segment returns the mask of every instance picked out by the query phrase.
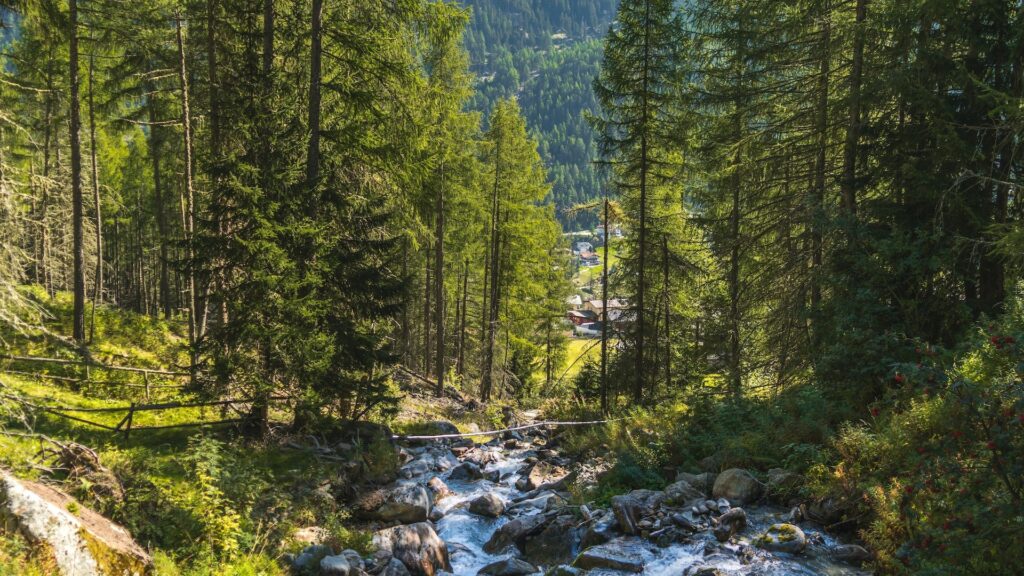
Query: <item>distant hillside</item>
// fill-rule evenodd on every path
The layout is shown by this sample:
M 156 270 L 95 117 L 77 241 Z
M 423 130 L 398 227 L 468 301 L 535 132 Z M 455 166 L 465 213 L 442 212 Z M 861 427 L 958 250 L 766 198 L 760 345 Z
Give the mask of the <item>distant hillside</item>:
M 601 191 L 601 179 L 592 165 L 597 153 L 584 113 L 597 108 L 590 84 L 598 71 L 601 55 L 601 40 L 614 15 L 619 0 L 465 0 L 474 12 L 465 40 L 478 78 L 478 91 L 471 105 L 475 109 L 487 112 L 497 99 L 515 95 L 519 100 L 531 131 L 540 143 L 541 153 L 548 166 L 553 187 L 552 194 L 559 211 L 559 219 L 567 230 L 590 228 L 597 224 L 596 216 L 585 214 L 569 217 L 563 212 L 566 207 L 597 197 Z

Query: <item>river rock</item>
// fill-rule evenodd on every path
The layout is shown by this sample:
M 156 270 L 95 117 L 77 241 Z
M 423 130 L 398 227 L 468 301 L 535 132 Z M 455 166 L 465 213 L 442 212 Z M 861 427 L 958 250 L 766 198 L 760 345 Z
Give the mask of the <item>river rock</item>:
M 401 561 L 396 558 L 391 558 L 378 575 L 379 576 L 411 576 L 411 575 L 408 569 Z
M 871 560 L 872 556 L 870 552 L 861 546 L 853 544 L 846 544 L 844 545 L 838 545 L 832 548 L 828 551 L 829 557 L 834 561 L 847 563 L 852 565 L 859 566 L 865 562 Z
M 665 488 L 665 502 L 669 504 L 682 504 L 705 496 L 703 492 L 692 486 L 686 480 L 679 480 Z
M 392 522 L 396 521 L 405 524 L 421 522 L 427 519 L 433 503 L 433 497 L 424 486 L 417 484 L 399 484 L 387 489 L 380 489 L 369 492 L 357 500 L 353 508 L 358 517 L 368 519 Z
M 425 431 L 422 435 L 438 435 L 459 434 L 460 432 L 457 426 L 446 420 L 439 420 L 428 422 L 423 426 Z
M 734 504 L 742 505 L 752 503 L 760 498 L 763 487 L 761 483 L 748 472 L 742 469 L 733 468 L 725 471 L 717 476 L 713 489 L 713 498 L 725 498 Z
M 807 543 L 807 539 L 803 531 L 795 525 L 782 523 L 784 524 L 774 524 L 763 534 L 758 537 L 755 541 L 756 545 L 769 551 L 796 554 L 802 552 L 806 547 Z
M 846 512 L 847 507 L 841 500 L 834 498 L 829 497 L 816 500 L 809 505 L 801 507 L 802 517 L 819 523 L 825 525 L 831 525 L 841 520 Z
M 731 508 L 723 514 L 717 519 L 717 525 L 713 531 L 716 538 L 719 542 L 727 542 L 732 536 L 741 531 L 746 527 L 746 514 L 744 510 L 740 508 Z
M 553 519 L 555 515 L 547 514 L 536 514 L 517 518 L 501 526 L 494 532 L 489 540 L 483 546 L 484 551 L 490 554 L 496 554 L 505 550 L 510 546 L 515 545 L 521 548 L 525 543 L 527 538 L 541 532 L 549 521 Z
M 539 461 L 531 467 L 525 475 L 517 481 L 516 486 L 519 490 L 530 491 L 535 490 L 543 486 L 549 486 L 554 485 L 568 476 L 569 472 L 563 468 L 547 462 Z
M 545 576 L 578 576 L 582 574 L 582 570 L 571 566 L 561 565 L 550 569 L 545 574 Z
M 500 498 L 493 494 L 489 493 L 481 496 L 473 500 L 469 506 L 469 511 L 474 514 L 496 518 L 502 515 L 505 509 L 504 504 Z
M 295 556 L 291 563 L 294 570 L 299 572 L 313 570 L 317 567 L 322 559 L 333 554 L 333 550 L 327 545 L 316 544 L 308 546 L 302 549 L 299 554 Z
M 576 518 L 570 515 L 563 515 L 557 517 L 546 526 L 542 532 L 526 539 L 523 549 L 524 558 L 537 565 L 552 565 L 571 562 L 578 551 L 579 535 L 576 529 Z
M 45 485 L 17 478 L 4 472 L 0 477 L 0 513 L 30 541 L 52 554 L 56 565 L 62 573 L 78 576 L 100 576 L 108 574 L 145 575 L 152 570 L 152 560 L 124 528 L 77 502 L 67 494 Z
M 644 571 L 643 549 L 639 543 L 620 539 L 584 550 L 574 561 L 573 566 L 586 570 L 603 569 L 639 573 Z
M 322 558 L 319 564 L 320 568 L 319 576 L 348 576 L 352 570 L 348 558 L 342 555 L 336 555 L 332 556 L 326 556 Z
M 433 501 L 435 503 L 453 494 L 447 485 L 440 478 L 435 476 L 427 482 L 427 487 L 430 489 L 434 496 Z
M 401 561 L 413 576 L 433 576 L 440 570 L 451 571 L 447 547 L 428 523 L 421 522 L 413 524 L 397 526 L 376 532 L 373 537 L 373 544 L 379 549 L 390 551 L 395 558 Z
M 466 461 L 455 467 L 451 472 L 449 476 L 449 480 L 464 481 L 473 481 L 481 479 L 484 477 L 483 473 L 479 465 L 471 461 Z
M 786 503 L 798 495 L 803 483 L 803 477 L 798 474 L 793 473 L 783 469 L 775 468 L 768 471 L 767 494 L 773 501 L 781 503 Z
M 477 575 L 492 576 L 526 576 L 537 572 L 536 568 L 527 562 L 516 558 L 509 558 L 489 564 L 479 571 Z
M 695 474 L 684 472 L 679 472 L 676 477 L 676 481 L 684 481 L 694 488 L 700 491 L 703 497 L 711 496 L 714 484 L 718 474 L 711 472 L 704 472 L 699 474 Z
M 620 528 L 625 533 L 630 535 L 639 534 L 639 523 L 642 517 L 660 505 L 664 498 L 664 493 L 648 490 L 634 490 L 628 494 L 615 496 L 611 498 L 611 507 Z

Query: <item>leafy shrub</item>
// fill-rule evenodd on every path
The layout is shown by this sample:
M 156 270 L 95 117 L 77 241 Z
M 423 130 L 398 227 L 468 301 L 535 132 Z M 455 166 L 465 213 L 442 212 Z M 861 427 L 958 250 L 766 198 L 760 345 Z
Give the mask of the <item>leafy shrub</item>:
M 861 534 L 877 554 L 877 568 L 886 573 L 940 574 L 957 565 L 958 573 L 1009 574 L 1024 564 L 1024 516 L 1021 503 L 1024 492 L 1024 353 L 1018 315 L 979 331 L 951 363 L 927 347 L 919 347 L 919 362 L 894 366 L 890 375 L 893 386 L 885 400 L 870 407 L 865 422 L 844 427 L 833 444 L 839 459 L 832 468 L 815 468 L 811 484 L 820 494 L 843 495 L 859 506 L 849 514 L 868 519 Z

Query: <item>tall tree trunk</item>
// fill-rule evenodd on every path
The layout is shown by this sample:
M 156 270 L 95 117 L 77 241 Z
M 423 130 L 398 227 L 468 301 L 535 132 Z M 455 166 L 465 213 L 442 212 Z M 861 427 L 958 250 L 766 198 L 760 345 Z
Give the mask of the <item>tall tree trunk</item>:
M 665 355 L 664 364 L 664 368 L 666 392 L 670 392 L 671 388 L 671 326 L 670 322 L 671 310 L 670 278 L 669 274 L 670 268 L 669 262 L 668 239 L 666 235 L 662 240 L 663 272 L 664 314 Z
M 94 102 L 94 55 L 90 55 L 89 65 L 89 90 L 88 97 L 90 132 L 90 144 L 91 166 L 96 224 L 95 236 L 96 246 L 96 265 L 94 283 L 93 306 L 91 314 L 89 341 L 93 340 L 95 332 L 95 314 L 97 306 L 102 299 L 102 295 L 104 288 L 103 260 L 102 215 L 97 159 Z
M 499 258 L 500 241 L 499 220 L 500 204 L 499 199 L 499 187 L 501 172 L 501 138 L 499 137 L 496 144 L 495 153 L 495 171 L 492 192 L 492 207 L 490 253 L 488 260 L 489 264 L 489 278 L 485 283 L 485 287 L 489 284 L 490 293 L 485 300 L 487 304 L 487 318 L 485 336 L 484 363 L 481 378 L 481 396 L 483 401 L 487 402 L 490 398 L 493 377 L 494 351 L 496 340 L 496 326 L 499 307 L 497 303 L 497 285 L 500 265 Z
M 159 239 L 159 302 L 165 319 L 170 320 L 172 313 L 172 305 L 169 270 L 169 230 L 162 179 L 161 164 L 161 149 L 162 139 L 158 134 L 160 129 L 156 124 L 155 95 L 152 88 L 147 104 L 150 125 L 150 156 L 152 164 L 155 210 Z
M 433 288 L 431 269 L 430 247 L 428 242 L 425 258 L 424 304 L 422 323 L 424 334 L 424 340 L 422 350 L 423 372 L 425 376 L 429 377 L 431 373 L 431 363 L 432 347 L 431 332 L 432 316 L 431 312 L 432 308 L 432 298 Z
M 821 0 L 822 10 L 820 16 L 821 22 L 820 67 L 818 81 L 818 100 L 816 106 L 815 132 L 817 137 L 815 166 L 810 208 L 811 222 L 812 262 L 811 287 L 811 329 L 812 345 L 816 348 L 819 338 L 818 319 L 822 298 L 821 279 L 823 260 L 823 245 L 822 222 L 825 216 L 824 203 L 826 180 L 828 133 L 829 79 L 830 71 L 831 19 L 830 0 Z
M 445 375 L 445 305 L 444 282 L 444 239 L 445 229 L 444 176 L 444 162 L 441 166 L 441 179 L 436 196 L 435 269 L 435 320 L 436 346 L 435 365 L 437 380 L 437 388 L 436 392 L 439 397 L 443 395 Z
M 52 285 L 49 279 L 48 254 L 49 233 L 48 218 L 49 182 L 50 158 L 53 110 L 53 57 L 51 48 L 48 57 L 46 83 L 47 91 L 45 97 L 43 162 L 42 174 L 43 178 L 41 199 L 38 218 L 39 226 L 39 241 L 37 267 L 36 282 L 44 286 L 48 295 L 53 296 Z
M 841 200 L 844 211 L 852 218 L 856 216 L 856 203 L 857 181 L 856 166 L 860 134 L 861 98 L 861 88 L 863 68 L 865 25 L 867 6 L 867 0 L 856 0 L 855 13 L 855 29 L 853 45 L 853 55 L 850 76 L 849 117 L 844 147 L 843 174 L 841 185 Z
M 741 203 L 740 154 L 738 149 L 733 158 L 733 173 L 730 178 L 732 195 L 729 221 L 730 259 L 728 277 L 729 307 L 729 373 L 730 393 L 733 399 L 738 401 L 742 395 L 741 351 L 740 292 L 740 268 L 741 240 L 740 235 Z M 742 120 L 737 112 L 734 130 L 735 144 L 739 146 L 742 129 Z
M 191 379 L 194 384 L 198 362 L 198 353 L 199 327 L 197 315 L 198 307 L 198 297 L 196 286 L 194 238 L 195 202 L 193 183 L 191 117 L 189 105 L 189 91 L 184 44 L 180 15 L 176 20 L 176 34 L 179 63 L 178 71 L 181 93 L 184 157 L 185 164 L 183 169 L 185 178 L 184 189 L 185 210 L 184 211 L 186 258 L 188 270 L 187 279 L 188 285 L 190 357 L 190 371 Z
M 462 284 L 461 315 L 459 330 L 459 335 L 457 361 L 457 372 L 460 377 L 464 376 L 464 361 L 466 338 L 466 330 L 468 310 L 468 288 L 469 266 L 469 259 L 467 258 L 464 264 L 463 280 Z
M 222 158 L 222 134 L 219 92 L 219 74 L 216 35 L 217 26 L 216 13 L 218 4 L 216 0 L 207 0 L 207 54 L 209 93 L 210 136 L 210 152 L 213 167 L 211 176 L 214 199 L 218 196 L 221 178 L 220 174 Z M 221 265 L 216 275 L 217 288 L 214 297 L 217 301 L 218 317 L 221 325 L 228 324 L 228 303 L 224 294 L 227 282 L 225 275 L 226 266 Z M 226 230 L 226 223 L 223 217 L 219 217 L 216 225 L 218 234 L 222 239 L 230 233 Z M 207 303 L 205 298 L 202 306 L 205 315 Z
M 401 325 L 401 339 L 400 344 L 401 348 L 400 355 L 402 364 L 411 365 L 410 347 L 411 331 L 409 309 L 412 292 L 411 290 L 403 297 Z M 403 281 L 407 281 L 409 277 L 408 273 L 409 251 L 409 241 L 405 240 L 403 244 L 402 277 Z
M 69 0 L 70 12 L 69 24 L 70 44 L 69 52 L 70 114 L 70 132 L 72 183 L 73 287 L 73 339 L 80 344 L 85 343 L 85 308 L 86 290 L 83 218 L 83 203 L 80 128 L 80 107 L 78 65 L 79 55 L 77 29 L 78 23 L 77 0 Z
M 607 373 L 608 353 L 608 330 L 610 322 L 607 316 L 608 298 L 609 269 L 608 262 L 610 238 L 609 233 L 609 201 L 606 195 L 604 202 L 604 220 L 603 224 L 604 236 L 602 271 L 602 309 L 605 315 L 601 323 L 601 352 L 600 364 L 601 378 L 600 382 L 601 408 L 603 414 L 608 414 L 609 407 Z
M 309 93 L 308 124 L 309 136 L 307 152 L 306 181 L 311 190 L 315 190 L 319 179 L 321 90 L 322 29 L 322 0 L 312 0 L 311 25 L 310 80 Z
M 637 289 L 636 316 L 637 331 L 636 339 L 635 376 L 633 394 L 635 403 L 639 404 L 643 398 L 645 366 L 645 340 L 646 334 L 645 315 L 647 219 L 647 193 L 649 162 L 648 154 L 649 106 L 648 98 L 650 87 L 650 1 L 645 3 L 643 60 L 641 64 L 642 84 L 640 151 L 640 190 Z M 608 311 L 603 309 L 604 321 L 608 321 Z

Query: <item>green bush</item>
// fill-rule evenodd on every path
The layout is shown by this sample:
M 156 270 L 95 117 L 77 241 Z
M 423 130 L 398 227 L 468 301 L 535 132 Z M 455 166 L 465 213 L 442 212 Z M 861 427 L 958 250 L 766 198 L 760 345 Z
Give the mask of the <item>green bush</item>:
M 812 473 L 812 487 L 821 495 L 841 496 L 857 505 L 848 515 L 865 519 L 862 535 L 877 555 L 877 568 L 884 573 L 946 574 L 952 565 L 962 574 L 1011 574 L 1024 564 L 1024 507 L 1024 384 L 1024 353 L 1019 314 L 1000 324 L 993 324 L 978 333 L 950 362 L 927 347 L 919 347 L 919 362 L 894 366 L 891 373 L 892 389 L 885 399 L 867 409 L 864 422 L 844 427 L 833 444 L 838 458 L 832 467 L 818 466 Z

